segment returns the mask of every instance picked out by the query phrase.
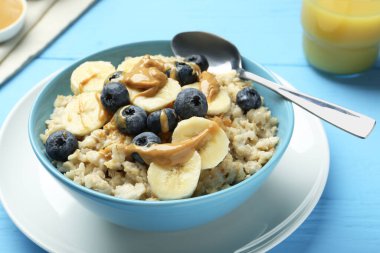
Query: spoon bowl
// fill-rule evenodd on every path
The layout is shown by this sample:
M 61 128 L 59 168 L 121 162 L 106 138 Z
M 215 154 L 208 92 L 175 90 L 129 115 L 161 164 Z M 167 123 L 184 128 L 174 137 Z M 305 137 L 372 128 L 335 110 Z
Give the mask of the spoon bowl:
M 254 81 L 277 93 L 286 99 L 298 105 L 302 108 L 310 112 L 316 116 L 337 127 L 360 138 L 366 138 L 371 132 L 376 124 L 375 120 L 366 116 L 353 111 L 320 99 L 302 93 L 295 90 L 282 87 L 275 83 L 262 77 L 244 70 L 242 67 L 242 62 L 240 54 L 236 46 L 221 37 L 209 33 L 196 31 L 194 32 L 186 32 L 180 33 L 174 36 L 171 43 L 172 49 L 175 55 L 185 57 L 195 54 L 205 55 L 209 62 L 209 67 L 208 71 L 215 73 L 219 73 L 231 70 L 236 70 L 240 78 Z
M 210 65 L 208 71 L 215 73 L 221 73 L 233 69 L 238 69 L 242 68 L 241 57 L 239 52 L 235 45 L 224 39 L 220 37 L 213 34 L 202 32 L 186 32 L 178 34 L 173 38 L 172 43 L 172 49 L 175 55 L 183 56 L 187 56 L 195 54 L 205 55 Z

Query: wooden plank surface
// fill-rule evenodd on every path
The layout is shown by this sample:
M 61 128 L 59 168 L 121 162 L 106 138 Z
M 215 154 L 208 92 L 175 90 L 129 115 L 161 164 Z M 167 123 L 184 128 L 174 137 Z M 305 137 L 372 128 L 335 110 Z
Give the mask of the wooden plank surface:
M 169 39 L 178 32 L 189 30 L 203 30 L 219 34 L 234 42 L 239 48 L 242 54 L 263 64 L 285 78 L 300 90 L 380 119 L 380 60 L 375 69 L 359 77 L 348 79 L 336 78 L 321 74 L 308 66 L 302 51 L 302 28 L 300 24 L 301 0 L 256 0 L 250 1 L 238 0 L 230 1 L 214 0 L 176 1 L 172 0 L 160 1 L 138 1 L 104 0 L 99 2 L 85 14 L 36 59 L 16 76 L 0 88 L 0 125 L 16 102 L 34 85 L 45 76 L 64 66 L 91 53 L 120 44 L 144 40 Z M 273 252 L 380 252 L 380 169 L 379 154 L 380 132 L 377 127 L 368 140 L 360 140 L 325 124 L 330 144 L 331 165 L 329 178 L 321 200 L 311 215 L 301 227 L 285 241 L 274 249 Z M 0 252 L 41 252 L 42 250 L 29 241 L 12 223 L 0 205 Z

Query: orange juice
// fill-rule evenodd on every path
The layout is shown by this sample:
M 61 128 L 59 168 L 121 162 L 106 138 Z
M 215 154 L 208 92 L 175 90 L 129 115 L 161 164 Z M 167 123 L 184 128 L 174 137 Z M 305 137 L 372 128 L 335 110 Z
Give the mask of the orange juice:
M 302 21 L 304 32 L 303 44 L 306 56 L 309 62 L 317 68 L 327 72 L 339 74 L 349 74 L 361 72 L 371 67 L 375 62 L 378 56 L 380 40 L 380 0 L 303 0 Z

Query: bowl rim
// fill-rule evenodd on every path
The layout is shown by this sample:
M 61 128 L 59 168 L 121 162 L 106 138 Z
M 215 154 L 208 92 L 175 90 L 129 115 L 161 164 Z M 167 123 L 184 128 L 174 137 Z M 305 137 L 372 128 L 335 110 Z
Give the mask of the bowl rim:
M 17 19 L 9 25 L 1 29 L 0 30 L 0 35 L 9 31 L 13 29 L 21 23 L 23 23 L 25 19 L 27 11 L 28 6 L 27 5 L 27 1 L 25 0 L 17 0 L 21 2 L 23 8 L 21 13 Z
M 54 167 L 47 155 L 40 151 L 37 144 L 40 139 L 35 140 L 32 136 L 34 136 L 34 126 L 30 123 L 35 122 L 36 112 L 36 105 L 40 103 L 43 99 L 49 87 L 53 85 L 56 79 L 65 73 L 69 69 L 82 63 L 90 58 L 95 57 L 99 54 L 107 53 L 107 51 L 113 51 L 127 47 L 132 47 L 137 45 L 154 44 L 166 43 L 170 45 L 170 40 L 149 40 L 147 41 L 143 41 L 124 44 L 98 51 L 76 61 L 63 69 L 51 79 L 45 85 L 34 100 L 28 121 L 28 135 L 33 150 L 38 159 L 45 169 L 57 180 L 61 182 L 66 186 L 78 192 L 86 195 L 91 198 L 99 199 L 117 204 L 137 206 L 163 206 L 185 204 L 200 203 L 208 200 L 212 198 L 216 198 L 231 194 L 253 181 L 257 181 L 266 171 L 272 164 L 278 162 L 282 157 L 288 146 L 294 130 L 294 110 L 291 102 L 284 100 L 287 111 L 290 117 L 288 122 L 290 131 L 286 133 L 284 137 L 280 140 L 283 144 L 275 150 L 274 154 L 262 168 L 250 177 L 230 187 L 215 192 L 200 196 L 182 199 L 153 201 L 126 199 L 120 198 L 97 191 L 78 184 L 66 177 Z M 280 85 L 283 85 L 281 83 L 271 71 L 259 64 L 244 57 L 242 57 L 243 63 L 248 62 L 262 69 L 263 70 Z

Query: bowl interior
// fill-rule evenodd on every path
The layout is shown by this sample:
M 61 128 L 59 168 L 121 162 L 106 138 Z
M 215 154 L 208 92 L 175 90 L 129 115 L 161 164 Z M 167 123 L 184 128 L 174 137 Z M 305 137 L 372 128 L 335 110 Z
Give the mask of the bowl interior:
M 173 55 L 170 46 L 170 41 L 149 41 L 124 45 L 105 50 L 87 57 L 79 61 L 68 67 L 51 80 L 42 90 L 33 105 L 29 121 L 29 137 L 34 151 L 39 159 L 47 170 L 60 181 L 74 188 L 75 190 L 84 192 L 90 195 L 110 199 L 117 201 L 132 202 L 145 202 L 143 201 L 134 201 L 118 199 L 77 185 L 57 171 L 48 158 L 43 144 L 38 136 L 46 130 L 45 122 L 49 117 L 53 110 L 53 105 L 57 95 L 67 95 L 72 94 L 70 88 L 70 79 L 72 71 L 81 64 L 86 61 L 97 61 L 95 60 L 110 61 L 115 66 L 122 62 L 126 56 L 138 56 L 148 54 L 160 54 L 168 56 Z M 280 141 L 273 156 L 265 166 L 253 176 L 236 185 L 244 184 L 248 181 L 255 180 L 260 174 L 265 173 L 266 168 L 271 167 L 271 164 L 279 160 L 284 152 L 290 140 L 293 131 L 294 117 L 292 104 L 275 93 L 257 84 L 256 83 L 255 87 L 264 99 L 265 104 L 279 120 L 278 133 Z M 261 66 L 247 59 L 243 58 L 243 64 L 246 69 L 265 78 L 273 81 L 277 81 L 273 75 L 267 70 Z M 190 199 L 189 200 L 205 197 L 225 191 L 231 190 L 234 186 L 225 190 L 204 196 Z M 166 202 L 164 201 L 158 203 Z

